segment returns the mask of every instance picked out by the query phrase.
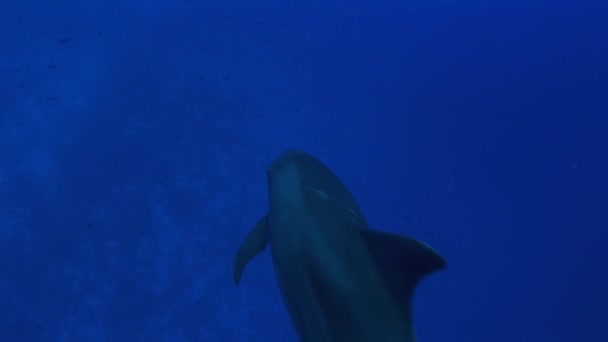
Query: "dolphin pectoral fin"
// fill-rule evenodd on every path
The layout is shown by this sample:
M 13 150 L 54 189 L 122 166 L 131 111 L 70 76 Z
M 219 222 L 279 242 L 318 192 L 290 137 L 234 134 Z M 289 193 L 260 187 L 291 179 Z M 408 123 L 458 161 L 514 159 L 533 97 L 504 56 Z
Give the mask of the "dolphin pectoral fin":
M 268 243 L 267 217 L 265 214 L 257 223 L 253 229 L 249 233 L 238 250 L 234 265 L 233 275 L 235 284 L 238 285 L 240 281 L 243 272 L 248 263 L 256 256 L 265 249 Z
M 409 316 L 410 314 L 411 298 L 418 282 L 424 277 L 436 271 L 446 268 L 447 264 L 444 258 L 437 252 L 426 244 L 414 239 L 390 233 L 368 229 L 360 231 L 364 240 L 385 284 L 393 297 L 398 303 L 401 310 Z

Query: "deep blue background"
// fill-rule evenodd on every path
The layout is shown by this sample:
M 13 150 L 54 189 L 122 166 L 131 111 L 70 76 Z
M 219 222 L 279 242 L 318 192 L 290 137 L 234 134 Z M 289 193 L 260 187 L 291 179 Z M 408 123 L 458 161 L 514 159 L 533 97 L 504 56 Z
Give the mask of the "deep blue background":
M 266 208 L 265 166 L 286 147 L 303 148 L 318 156 L 340 175 L 359 200 L 370 222 L 377 228 L 418 237 L 445 254 L 450 268 L 427 279 L 415 295 L 415 321 L 420 342 L 608 341 L 608 252 L 603 250 L 608 242 L 608 14 L 606 1 L 341 1 L 131 0 L 126 1 L 4 0 L 0 4 L 0 341 L 296 341 L 280 297 L 268 252 L 257 258 L 246 271 L 241 288 L 232 284 L 232 261 L 239 243 Z

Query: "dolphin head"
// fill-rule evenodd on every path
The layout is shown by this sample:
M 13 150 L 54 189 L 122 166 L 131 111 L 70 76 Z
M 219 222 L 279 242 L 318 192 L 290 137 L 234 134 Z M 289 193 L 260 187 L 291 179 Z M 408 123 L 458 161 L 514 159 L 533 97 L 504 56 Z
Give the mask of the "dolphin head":
M 298 151 L 292 150 L 287 150 L 271 163 L 267 170 L 268 185 L 270 204 L 271 208 L 281 205 L 281 207 L 288 206 L 295 206 L 301 202 L 300 193 L 300 173 L 298 168 L 297 159 Z
M 368 225 L 356 201 L 348 189 L 336 175 L 321 161 L 304 151 L 295 149 L 291 149 L 283 152 L 270 166 L 267 171 L 271 209 L 273 205 L 303 206 L 310 209 L 323 207 L 337 209 L 345 211 L 363 226 Z
M 324 165 L 315 158 L 309 154 L 303 151 L 295 149 L 290 149 L 285 151 L 277 158 L 272 162 L 267 171 L 269 179 L 276 177 L 286 172 L 294 171 L 293 167 L 301 169 L 305 167 L 308 163 L 310 169 L 311 165 L 314 169 L 314 165 L 315 163 L 317 168 Z
M 342 197 L 346 195 L 350 196 L 347 189 L 326 165 L 311 155 L 303 151 L 294 149 L 290 149 L 283 152 L 270 166 L 267 171 L 269 188 L 271 196 L 287 191 L 291 193 L 313 191 L 319 196 L 327 200 Z

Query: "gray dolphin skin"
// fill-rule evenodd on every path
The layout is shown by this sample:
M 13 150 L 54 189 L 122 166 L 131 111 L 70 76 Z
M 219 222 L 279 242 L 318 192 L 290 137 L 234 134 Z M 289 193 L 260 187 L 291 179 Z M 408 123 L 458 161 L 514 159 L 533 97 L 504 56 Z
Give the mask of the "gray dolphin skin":
M 300 340 L 307 342 L 343 341 L 347 342 L 415 342 L 411 304 L 416 284 L 427 275 L 447 267 L 444 258 L 427 245 L 414 239 L 370 228 L 360 208 L 348 189 L 328 167 L 311 155 L 299 150 L 288 150 L 279 156 L 267 170 L 269 195 L 269 210 L 248 234 L 238 251 L 234 267 L 234 281 L 238 285 L 246 265 L 269 244 L 276 275 L 283 299 Z

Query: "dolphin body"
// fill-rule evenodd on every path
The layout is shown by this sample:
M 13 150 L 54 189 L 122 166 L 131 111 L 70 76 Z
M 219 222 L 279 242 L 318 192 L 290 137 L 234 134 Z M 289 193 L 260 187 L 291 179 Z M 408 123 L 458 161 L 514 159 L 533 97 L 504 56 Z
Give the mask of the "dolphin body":
M 249 233 L 237 253 L 234 268 L 234 281 L 238 285 L 246 265 L 270 243 L 273 262 L 281 293 L 298 336 L 305 342 L 347 341 L 352 342 L 415 342 L 412 324 L 411 302 L 416 285 L 424 276 L 446 267 L 445 259 L 427 245 L 413 239 L 371 229 L 357 203 L 350 192 L 334 173 L 320 161 L 303 151 L 289 150 L 279 156 L 268 169 L 269 209 Z

